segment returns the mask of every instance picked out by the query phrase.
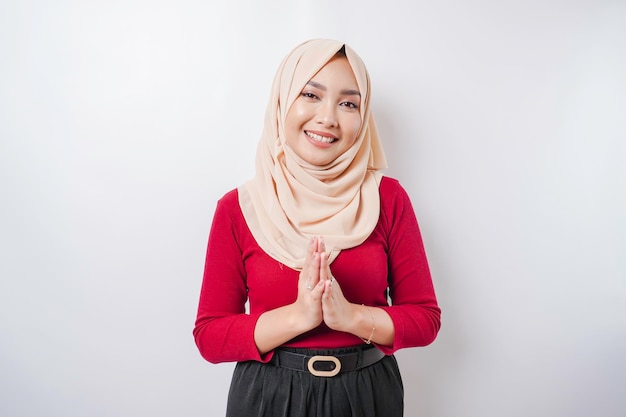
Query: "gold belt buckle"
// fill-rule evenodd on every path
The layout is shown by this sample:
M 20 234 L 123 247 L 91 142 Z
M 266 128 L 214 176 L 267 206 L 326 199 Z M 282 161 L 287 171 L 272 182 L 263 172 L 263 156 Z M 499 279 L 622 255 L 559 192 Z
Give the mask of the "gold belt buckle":
M 308 362 L 308 369 L 311 374 L 315 376 L 322 377 L 332 377 L 336 375 L 340 372 L 341 368 L 341 364 L 338 358 L 331 356 L 324 356 L 318 355 L 310 358 Z M 312 366 L 319 361 L 333 362 L 335 364 L 335 368 L 330 371 L 321 371 L 317 370 Z

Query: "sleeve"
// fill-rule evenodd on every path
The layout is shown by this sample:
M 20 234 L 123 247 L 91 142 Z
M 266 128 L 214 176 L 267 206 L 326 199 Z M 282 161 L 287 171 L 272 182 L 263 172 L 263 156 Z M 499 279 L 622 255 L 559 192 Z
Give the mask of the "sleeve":
M 396 185 L 389 199 L 383 202 L 386 217 L 388 236 L 388 276 L 391 305 L 383 307 L 392 319 L 395 330 L 393 346 L 378 346 L 384 353 L 391 354 L 401 348 L 425 346 L 434 341 L 440 328 L 440 320 L 441 312 L 437 302 L 421 235 L 415 213 L 408 195 L 398 182 L 394 181 Z
M 246 272 L 240 243 L 244 224 L 234 221 L 232 217 L 239 209 L 236 191 L 232 191 L 218 202 L 214 216 L 208 241 L 204 273 L 195 325 L 193 332 L 195 342 L 203 358 L 212 363 L 252 360 L 267 362 L 272 356 L 261 357 L 254 341 L 254 330 L 260 314 L 252 315 L 246 313 L 245 305 L 247 300 Z

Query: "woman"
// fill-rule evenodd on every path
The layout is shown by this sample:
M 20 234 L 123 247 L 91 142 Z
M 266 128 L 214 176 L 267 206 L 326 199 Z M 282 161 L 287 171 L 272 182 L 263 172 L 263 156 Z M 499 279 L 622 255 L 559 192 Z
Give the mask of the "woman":
M 390 417 L 403 415 L 403 386 L 393 353 L 401 348 L 427 345 L 433 341 L 440 327 L 440 315 L 415 215 L 407 194 L 398 182 L 377 172 L 387 166 L 370 107 L 370 79 L 362 61 L 351 48 L 334 40 L 312 40 L 299 45 L 283 60 L 276 75 L 257 154 L 255 178 L 224 196 L 218 203 L 210 233 L 194 338 L 203 357 L 211 362 L 237 361 L 227 405 L 227 416 L 381 416 Z

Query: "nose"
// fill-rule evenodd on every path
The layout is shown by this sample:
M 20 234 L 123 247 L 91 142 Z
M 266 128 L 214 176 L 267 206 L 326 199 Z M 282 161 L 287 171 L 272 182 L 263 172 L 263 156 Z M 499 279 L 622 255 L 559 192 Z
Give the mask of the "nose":
M 332 103 L 328 102 L 321 105 L 318 112 L 318 123 L 328 127 L 336 127 L 338 123 L 337 118 L 336 107 Z

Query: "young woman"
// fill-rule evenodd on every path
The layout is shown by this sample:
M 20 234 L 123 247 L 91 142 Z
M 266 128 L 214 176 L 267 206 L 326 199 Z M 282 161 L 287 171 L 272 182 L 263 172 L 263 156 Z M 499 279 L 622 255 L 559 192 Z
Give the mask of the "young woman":
M 378 172 L 387 166 L 370 106 L 370 79 L 360 56 L 343 43 L 331 40 L 312 40 L 299 45 L 282 61 L 275 78 L 256 161 L 256 175 L 251 181 L 228 193 L 218 202 L 209 238 L 204 275 L 194 336 L 202 357 L 211 362 L 237 361 L 226 410 L 229 417 L 269 416 L 376 416 L 393 417 L 403 415 L 403 385 L 393 352 L 401 348 L 429 345 L 435 338 L 440 326 L 440 315 L 416 218 L 408 195 L 398 182 Z

